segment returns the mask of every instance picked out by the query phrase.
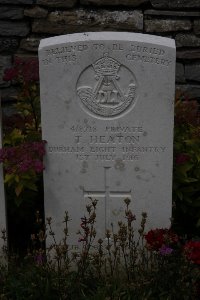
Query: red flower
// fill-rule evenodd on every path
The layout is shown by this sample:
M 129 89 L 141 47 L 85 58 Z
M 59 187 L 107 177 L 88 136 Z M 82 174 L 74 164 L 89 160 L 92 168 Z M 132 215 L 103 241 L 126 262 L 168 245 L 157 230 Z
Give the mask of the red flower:
M 194 263 L 200 265 L 200 241 L 190 241 L 186 243 L 184 247 L 184 252 L 187 258 L 188 259 L 192 261 Z
M 18 76 L 18 70 L 14 68 L 9 68 L 11 69 L 6 69 L 4 73 L 3 80 L 6 81 L 10 81 L 14 79 Z
M 27 83 L 37 81 L 39 80 L 39 66 L 38 59 L 36 58 L 26 59 L 22 59 L 18 57 L 16 57 L 12 68 L 6 70 L 4 74 L 3 80 L 8 81 L 14 80 L 18 81 L 23 80 L 24 83 Z
M 190 156 L 187 154 L 181 153 L 177 155 L 175 161 L 176 164 L 181 165 L 179 164 L 184 164 L 186 162 L 190 160 Z
M 146 241 L 147 243 L 147 247 L 151 250 L 158 251 L 164 246 L 168 246 L 177 242 L 178 242 L 178 236 L 169 229 L 153 229 L 155 230 L 150 230 L 145 236 Z

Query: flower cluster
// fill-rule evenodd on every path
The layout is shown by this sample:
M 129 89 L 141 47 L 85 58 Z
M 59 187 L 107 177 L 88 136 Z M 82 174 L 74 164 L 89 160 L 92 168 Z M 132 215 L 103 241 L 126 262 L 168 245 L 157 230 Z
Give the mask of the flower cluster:
M 176 244 L 177 243 L 179 239 L 178 236 L 169 229 L 153 229 L 155 230 L 150 230 L 146 235 L 145 233 L 145 238 L 147 243 L 147 247 L 149 250 L 156 251 L 163 255 L 171 254 L 173 251 L 173 250 L 172 246 Z
M 146 243 L 147 248 L 151 251 L 154 251 L 162 255 L 170 255 L 174 250 L 177 244 L 180 239 L 177 234 L 173 233 L 170 229 L 153 229 L 155 230 L 151 230 L 143 237 L 145 237 Z M 188 260 L 195 264 L 200 265 L 200 241 L 189 241 L 183 246 L 181 246 L 181 251 Z
M 45 154 L 45 145 L 46 141 L 42 141 L 38 142 L 27 142 L 14 147 L 7 147 L 0 149 L 0 162 L 4 164 L 6 173 L 11 174 L 20 174 L 26 172 L 30 170 L 34 170 L 37 173 L 41 173 L 44 169 L 43 160 L 42 162 L 43 157 Z
M 14 61 L 13 67 L 6 70 L 3 79 L 5 81 L 9 81 L 14 80 L 20 82 L 28 83 L 38 81 L 39 79 L 39 65 L 38 60 L 37 58 L 27 59 L 22 59 L 18 57 L 16 57 Z
M 184 251 L 185 255 L 187 258 L 188 259 L 194 263 L 200 265 L 200 241 L 190 241 L 186 243 L 184 247 Z

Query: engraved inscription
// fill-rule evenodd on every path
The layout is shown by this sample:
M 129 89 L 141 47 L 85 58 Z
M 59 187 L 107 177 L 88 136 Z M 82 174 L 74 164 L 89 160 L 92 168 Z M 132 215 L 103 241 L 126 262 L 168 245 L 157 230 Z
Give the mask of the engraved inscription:
M 80 76 L 77 83 L 77 94 L 81 102 L 83 109 L 87 112 L 91 113 L 96 116 L 105 117 L 109 118 L 117 116 L 131 108 L 135 102 L 136 98 L 136 93 L 137 87 L 136 80 L 132 72 L 125 66 L 121 64 L 116 60 L 108 56 L 108 53 L 104 53 L 104 56 L 99 59 L 83 71 Z
M 121 44 L 116 42 L 116 43 L 107 44 L 105 43 L 76 43 L 66 44 L 62 46 L 58 47 L 53 47 L 45 50 L 45 57 L 42 61 L 45 66 L 49 66 L 53 64 L 68 64 L 73 65 L 77 64 L 84 54 L 88 53 L 88 51 L 93 51 L 97 52 L 102 53 L 108 52 L 115 53 L 119 52 L 124 53 L 124 59 L 129 62 L 134 61 L 144 64 L 148 63 L 150 64 L 159 65 L 163 67 L 169 67 L 171 61 L 168 57 L 166 50 L 160 47 L 150 47 L 145 44 L 145 46 L 141 43 L 128 42 L 125 44 Z M 109 94 L 107 97 L 109 98 Z
M 148 63 L 161 65 L 167 67 L 171 64 L 171 61 L 170 60 L 165 58 L 165 50 L 161 49 L 162 48 L 149 47 L 135 44 L 131 44 L 128 55 L 127 53 L 126 55 L 126 59 L 129 61 L 139 61 L 143 63 Z
M 73 155 L 77 161 L 94 161 L 99 162 L 108 161 L 115 161 L 120 158 L 123 161 L 137 161 L 148 155 L 166 155 L 167 147 L 160 145 L 146 145 L 145 140 L 149 133 L 141 126 L 132 126 L 121 123 L 117 126 L 109 126 L 105 125 L 103 132 L 105 134 L 100 134 L 96 125 L 92 123 L 82 124 L 73 124 L 70 129 L 73 134 L 73 142 L 70 144 L 63 141 L 63 144 L 59 145 L 48 145 L 48 152 L 51 154 L 55 153 L 60 154 Z

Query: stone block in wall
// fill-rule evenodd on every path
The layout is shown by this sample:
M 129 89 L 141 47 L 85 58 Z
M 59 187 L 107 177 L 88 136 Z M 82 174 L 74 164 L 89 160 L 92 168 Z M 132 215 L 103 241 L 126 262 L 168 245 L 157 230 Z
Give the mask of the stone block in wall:
M 137 7 L 141 5 L 142 4 L 147 3 L 150 1 L 148 0 L 80 0 L 80 4 L 87 5 L 105 6 L 113 6 L 120 5 L 132 7 Z
M 23 8 L 16 6 L 1 6 L 0 9 L 0 19 L 9 19 L 14 20 L 23 19 L 24 15 L 23 14 Z
M 200 35 L 200 19 L 196 20 L 194 20 L 194 31 L 196 35 Z
M 3 51 L 9 52 L 7 51 L 11 52 L 15 52 L 18 47 L 19 43 L 17 38 L 5 37 L 0 37 L 0 52 L 5 52 Z
M 189 30 L 192 28 L 192 24 L 190 20 L 186 19 L 176 19 L 178 20 L 170 19 L 146 19 L 144 23 L 145 31 L 148 32 L 171 32 Z
M 41 37 L 37 37 L 31 36 L 27 38 L 21 40 L 20 45 L 20 49 L 21 49 L 32 52 L 37 52 L 38 50 L 39 45 L 40 41 L 43 38 Z
M 200 8 L 200 1 L 198 0 L 150 0 L 151 3 L 153 7 L 158 8 L 163 8 L 168 9 L 166 8 L 174 9 L 191 8 Z
M 200 45 L 200 37 L 198 37 L 195 35 L 191 33 L 179 33 L 175 36 L 176 46 L 179 47 L 199 47 Z
M 59 7 L 70 8 L 75 6 L 77 2 L 77 0 L 37 0 L 37 4 L 51 7 Z
M 9 56 L 0 55 L 0 87 L 5 87 L 9 86 L 9 83 L 4 81 L 3 78 L 5 70 L 11 66 L 11 62 L 12 58 L 13 57 Z
M 29 24 L 26 22 L 9 21 L 5 21 L 1 20 L 0 23 L 0 30 L 1 36 L 19 36 L 21 37 L 26 36 L 28 35 L 30 31 Z
M 48 14 L 48 10 L 38 6 L 36 6 L 32 8 L 28 8 L 24 10 L 24 15 L 32 18 L 46 18 Z
M 33 4 L 34 0 L 0 0 L 0 4 L 23 4 L 28 5 Z
M 177 59 L 184 60 L 195 60 L 200 59 L 200 53 L 199 48 L 193 49 L 184 49 L 178 48 L 181 50 L 177 50 L 176 55 Z
M 185 76 L 184 65 L 180 63 L 176 63 L 176 82 L 179 83 L 184 83 L 185 81 Z
M 185 76 L 187 80 L 196 81 L 200 82 L 200 63 L 195 63 L 197 64 L 189 64 L 185 66 Z
M 90 31 L 113 30 L 120 30 L 137 31 L 142 31 L 143 27 L 143 15 L 141 11 L 137 10 L 124 10 L 118 11 L 96 10 L 82 10 L 77 10 L 63 11 L 57 12 L 53 12 L 49 14 L 47 19 L 34 20 L 32 30 L 35 33 L 61 34 L 64 34 L 76 32 Z
M 17 100 L 17 97 L 19 93 L 19 91 L 17 90 L 18 89 L 12 86 L 9 87 L 5 88 L 2 88 L 1 91 L 1 98 L 2 102 L 13 102 L 16 98 Z
M 167 10 L 148 9 L 144 11 L 144 15 L 155 16 L 167 16 L 188 17 L 196 17 L 200 16 L 200 11 L 183 11 Z
M 176 91 L 179 92 L 183 93 L 190 99 L 195 99 L 200 100 L 200 85 L 188 84 L 180 84 L 176 85 Z

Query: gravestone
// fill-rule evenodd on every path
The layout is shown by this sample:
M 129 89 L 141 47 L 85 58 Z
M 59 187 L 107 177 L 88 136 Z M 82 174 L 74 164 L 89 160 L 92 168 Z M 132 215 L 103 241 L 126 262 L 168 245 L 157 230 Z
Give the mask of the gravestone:
M 2 253 L 2 247 L 4 246 L 4 242 L 2 238 L 1 239 L 2 234 L 1 230 L 5 230 L 6 228 L 6 216 L 5 199 L 4 185 L 3 170 L 3 166 L 4 165 L 0 164 L 0 257 Z M 2 148 L 2 124 L 1 107 L 1 102 L 0 104 L 0 148 Z M 0 98 L 1 100 L 1 96 L 0 94 Z
M 68 210 L 71 218 L 70 227 L 71 236 L 70 243 L 72 247 L 78 246 L 78 237 L 76 233 L 80 226 L 80 218 L 84 216 L 89 197 L 98 200 L 96 225 L 97 235 L 103 238 L 107 229 L 120 220 L 124 221 L 124 205 L 123 200 L 127 197 L 131 199 L 131 208 L 136 217 L 139 224 L 142 211 L 148 213 L 147 228 L 166 227 L 170 225 L 172 203 L 172 168 L 173 146 L 173 113 L 175 70 L 175 45 L 174 40 L 156 36 L 121 32 L 98 32 L 73 34 L 45 39 L 41 41 L 39 49 L 41 97 L 42 129 L 43 137 L 47 142 L 46 169 L 44 173 L 45 205 L 45 214 L 53 218 L 56 237 L 61 239 L 64 211 Z

